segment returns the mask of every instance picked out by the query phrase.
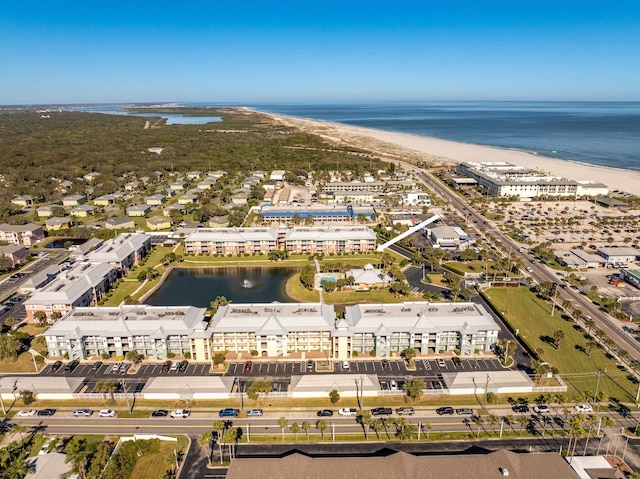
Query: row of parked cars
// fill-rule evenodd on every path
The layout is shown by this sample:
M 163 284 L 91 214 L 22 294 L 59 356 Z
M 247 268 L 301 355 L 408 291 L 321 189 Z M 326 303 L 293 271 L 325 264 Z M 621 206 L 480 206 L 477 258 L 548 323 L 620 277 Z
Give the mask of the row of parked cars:
M 370 410 L 371 416 L 389 416 L 393 414 L 392 408 L 386 407 L 378 407 Z M 415 412 L 413 407 L 399 407 L 394 411 L 398 415 L 413 415 Z M 357 415 L 358 411 L 356 408 L 341 408 L 338 412 L 339 415 L 346 416 L 353 416 Z M 317 412 L 317 417 L 326 417 L 333 416 L 333 411 L 328 409 L 324 409 Z

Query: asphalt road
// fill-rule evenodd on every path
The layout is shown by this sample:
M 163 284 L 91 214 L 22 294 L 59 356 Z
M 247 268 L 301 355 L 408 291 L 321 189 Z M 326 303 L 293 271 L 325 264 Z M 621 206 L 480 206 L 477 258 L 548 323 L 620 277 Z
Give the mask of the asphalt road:
M 521 245 L 498 229 L 492 222 L 488 221 L 469 207 L 466 202 L 443 186 L 430 174 L 412 165 L 402 162 L 408 169 L 414 171 L 423 182 L 458 211 L 465 215 L 468 220 L 475 222 L 482 226 L 495 237 L 500 239 L 502 243 L 501 249 L 502 253 L 520 258 L 533 269 L 531 276 L 538 282 L 550 281 L 557 282 L 559 278 L 548 268 L 538 263 L 530 264 L 532 257 L 526 253 L 518 251 Z M 640 360 L 640 343 L 631 338 L 615 324 L 615 320 L 607 314 L 602 312 L 586 297 L 568 288 L 559 291 L 557 300 L 561 303 L 564 298 L 569 299 L 582 310 L 583 314 L 592 317 L 596 323 L 597 327 L 605 331 L 609 337 L 613 339 L 621 349 L 627 350 L 631 359 Z

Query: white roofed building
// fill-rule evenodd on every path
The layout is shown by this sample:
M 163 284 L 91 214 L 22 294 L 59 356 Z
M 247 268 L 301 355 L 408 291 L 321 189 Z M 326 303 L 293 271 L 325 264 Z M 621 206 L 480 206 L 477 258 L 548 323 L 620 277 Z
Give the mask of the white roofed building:
M 130 270 L 133 266 L 137 265 L 142 258 L 150 251 L 151 247 L 150 236 L 138 233 L 126 233 L 119 235 L 115 238 L 104 242 L 101 246 L 88 254 L 88 261 L 96 263 L 108 263 L 115 267 L 120 274 L 124 274 Z
M 278 230 L 275 228 L 231 228 L 227 229 L 217 228 L 199 228 L 185 238 L 185 250 L 187 254 L 210 254 L 235 255 L 248 253 L 252 254 L 257 253 L 267 254 L 278 249 Z
M 193 360 L 206 361 L 210 360 L 210 348 L 209 339 L 211 335 L 204 317 L 206 309 L 189 306 L 170 306 L 124 305 L 117 307 L 77 308 L 66 315 L 45 332 L 45 336 L 50 356 L 59 357 L 67 353 L 71 359 L 84 359 L 105 353 L 115 356 L 124 356 L 130 351 L 157 359 L 166 359 L 169 352 L 183 357 L 188 352 Z
M 44 239 L 44 233 L 41 226 L 31 223 L 20 225 L 12 225 L 4 223 L 0 225 L 0 241 L 5 241 L 11 244 L 30 246 Z
M 293 228 L 286 230 L 285 237 L 285 246 L 287 251 L 294 253 L 322 253 L 326 254 L 333 253 L 369 253 L 375 251 L 377 238 L 375 233 L 371 228 L 360 226 L 355 227 L 305 227 Z
M 33 322 L 37 311 L 41 311 L 46 314 L 47 320 L 51 320 L 54 312 L 64 315 L 75 307 L 95 305 L 102 298 L 115 282 L 118 276 L 117 270 L 111 265 L 107 263 L 91 264 L 87 262 L 82 262 L 69 270 L 58 275 L 58 277 L 36 292 L 24 303 L 28 321 Z
M 480 305 L 473 303 L 446 303 L 408 302 L 397 304 L 360 304 L 346 307 L 345 318 L 337 326 L 350 336 L 351 352 L 368 353 L 375 348 L 377 356 L 388 356 L 393 352 L 399 353 L 406 348 L 414 348 L 418 354 L 429 354 L 458 351 L 463 355 L 474 354 L 476 350 L 487 351 L 498 341 L 499 327 L 488 312 Z
M 428 239 L 433 247 L 451 251 L 459 251 L 467 249 L 471 243 L 470 237 L 462 228 L 445 225 L 426 229 L 426 235 Z
M 233 303 L 219 308 L 211 322 L 213 351 L 249 352 L 255 349 L 262 356 L 276 357 L 283 356 L 300 351 L 318 351 L 333 355 L 332 329 L 334 329 L 335 313 L 333 306 L 319 303 L 281 303 L 259 304 L 237 304 Z

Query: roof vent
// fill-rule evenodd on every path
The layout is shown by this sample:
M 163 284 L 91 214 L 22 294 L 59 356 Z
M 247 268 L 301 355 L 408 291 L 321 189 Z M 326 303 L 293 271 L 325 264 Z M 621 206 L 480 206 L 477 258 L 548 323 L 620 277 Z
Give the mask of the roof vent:
M 503 477 L 509 476 L 509 472 L 507 468 L 501 468 L 501 472 Z

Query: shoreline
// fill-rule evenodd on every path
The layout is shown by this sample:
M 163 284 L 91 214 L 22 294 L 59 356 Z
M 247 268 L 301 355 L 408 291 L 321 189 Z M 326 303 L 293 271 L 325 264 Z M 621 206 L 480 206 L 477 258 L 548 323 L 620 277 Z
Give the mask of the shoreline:
M 505 162 L 577 181 L 591 181 L 604 183 L 611 191 L 615 189 L 633 193 L 640 187 L 640 171 L 591 164 L 572 160 L 548 157 L 520 150 L 440 139 L 409 133 L 403 133 L 349 125 L 340 123 L 266 112 L 249 107 L 240 108 L 262 114 L 283 125 L 296 127 L 338 143 L 343 142 L 362 149 L 371 151 L 384 156 L 395 156 L 418 160 L 451 164 L 473 161 Z

